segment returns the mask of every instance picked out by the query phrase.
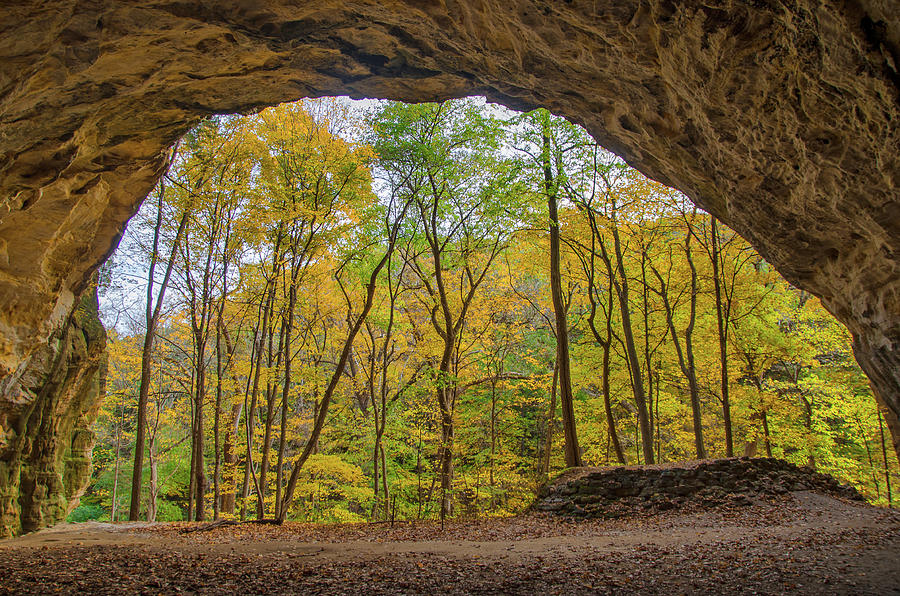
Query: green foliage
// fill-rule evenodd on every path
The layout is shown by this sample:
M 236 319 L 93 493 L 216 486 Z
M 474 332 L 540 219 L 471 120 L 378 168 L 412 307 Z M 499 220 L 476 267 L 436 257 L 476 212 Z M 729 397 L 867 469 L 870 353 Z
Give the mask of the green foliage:
M 157 513 L 156 520 L 161 522 L 172 521 L 182 521 L 184 518 L 184 514 L 180 506 L 174 503 L 164 500 L 159 500 L 157 503 Z
M 86 504 L 84 505 L 80 505 L 72 511 L 66 519 L 67 523 L 77 523 L 95 520 L 100 520 L 106 513 L 101 506 L 92 504 Z

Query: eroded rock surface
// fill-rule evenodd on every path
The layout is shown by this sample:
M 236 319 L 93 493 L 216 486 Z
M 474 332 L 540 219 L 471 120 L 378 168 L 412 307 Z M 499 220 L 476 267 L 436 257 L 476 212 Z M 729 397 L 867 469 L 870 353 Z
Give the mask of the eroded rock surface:
M 648 175 L 676 187 L 745 236 L 792 282 L 816 294 L 854 332 L 857 355 L 883 402 L 898 446 L 900 399 L 900 128 L 897 9 L 894 1 L 828 2 L 800 1 L 738 2 L 471 0 L 252 1 L 212 4 L 195 1 L 31 1 L 0 7 L 0 376 L 4 395 L 20 395 L 42 365 L 40 354 L 49 337 L 59 333 L 91 274 L 116 243 L 126 222 L 164 169 L 164 149 L 206 114 L 246 110 L 306 96 L 341 94 L 420 101 L 479 93 L 514 108 L 546 107 L 584 125 L 601 142 Z
M 67 323 L 34 353 L 15 387 L 4 387 L 0 395 L 0 501 L 0 539 L 61 522 L 76 505 L 90 478 L 93 438 L 92 426 L 97 414 L 105 383 L 106 333 L 98 317 L 97 298 L 93 292 L 88 292 L 77 305 Z

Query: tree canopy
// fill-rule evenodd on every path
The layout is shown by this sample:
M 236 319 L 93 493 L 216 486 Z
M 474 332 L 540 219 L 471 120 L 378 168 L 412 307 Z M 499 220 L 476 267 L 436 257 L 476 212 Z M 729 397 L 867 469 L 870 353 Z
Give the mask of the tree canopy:
M 873 503 L 892 501 L 898 466 L 867 380 L 853 359 L 849 334 L 814 297 L 787 284 L 747 242 L 674 191 L 637 173 L 593 141 L 582 129 L 544 111 L 518 114 L 471 99 L 416 105 L 382 102 L 361 107 L 337 98 L 280 105 L 249 116 L 217 116 L 204 121 L 173 149 L 170 169 L 131 223 L 119 250 L 103 271 L 104 314 L 111 331 L 108 391 L 97 427 L 94 482 L 81 502 L 98 514 L 122 520 L 129 501 L 148 519 L 266 518 L 334 521 L 496 515 L 519 511 L 531 502 L 536 488 L 572 460 L 589 465 L 635 464 L 738 455 L 770 455 L 813 467 L 858 487 Z M 560 368 L 560 339 L 568 343 L 566 371 Z

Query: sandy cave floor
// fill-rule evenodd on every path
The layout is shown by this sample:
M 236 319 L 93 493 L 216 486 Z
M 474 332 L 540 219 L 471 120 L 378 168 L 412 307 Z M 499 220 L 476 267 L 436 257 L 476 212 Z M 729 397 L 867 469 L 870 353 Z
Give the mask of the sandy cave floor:
M 879 594 L 900 594 L 900 513 L 801 491 L 775 500 L 756 500 L 753 505 L 635 515 L 613 520 L 576 520 L 537 515 L 447 524 L 443 530 L 435 523 L 359 524 L 335 526 L 289 523 L 279 527 L 250 524 L 187 532 L 198 524 L 179 523 L 66 524 L 12 540 L 0 541 L 0 594 L 90 593 L 95 595 L 132 593 L 149 594 L 219 593 L 238 594 L 652 594 Z

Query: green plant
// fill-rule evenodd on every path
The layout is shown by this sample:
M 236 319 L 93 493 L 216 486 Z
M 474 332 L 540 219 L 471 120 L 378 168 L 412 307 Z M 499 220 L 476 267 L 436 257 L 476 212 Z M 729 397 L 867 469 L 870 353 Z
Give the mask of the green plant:
M 71 512 L 66 519 L 67 522 L 72 523 L 77 523 L 94 520 L 98 520 L 106 514 L 105 510 L 100 505 L 93 504 L 89 505 L 81 505 Z
M 161 522 L 176 521 L 182 521 L 184 518 L 182 510 L 179 506 L 171 502 L 160 499 L 157 504 L 157 511 L 156 520 Z

